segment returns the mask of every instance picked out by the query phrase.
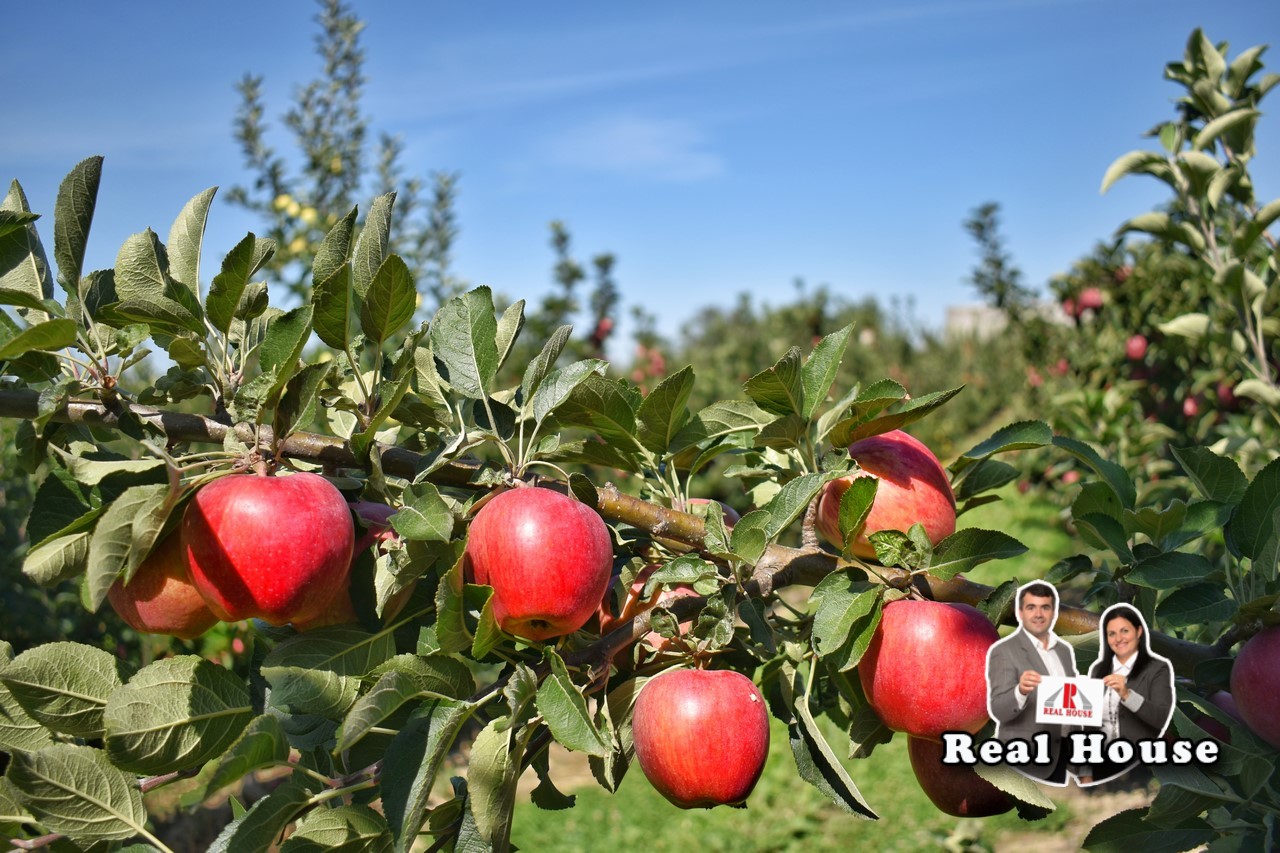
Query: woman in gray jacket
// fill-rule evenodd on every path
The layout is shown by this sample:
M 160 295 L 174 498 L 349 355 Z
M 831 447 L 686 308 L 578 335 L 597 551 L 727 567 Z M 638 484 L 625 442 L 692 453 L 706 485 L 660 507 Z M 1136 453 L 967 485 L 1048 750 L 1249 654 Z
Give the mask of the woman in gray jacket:
M 1104 748 L 1118 738 L 1135 745 L 1133 760 L 1126 763 L 1109 762 L 1082 769 L 1079 775 L 1082 784 L 1101 782 L 1123 773 L 1137 763 L 1136 741 L 1160 738 L 1169 722 L 1174 705 L 1173 672 L 1168 660 L 1150 654 L 1148 633 L 1141 615 L 1134 607 L 1118 603 L 1104 612 L 1100 630 L 1104 643 L 1102 655 L 1089 671 L 1090 677 L 1101 679 L 1106 687 L 1103 700 L 1103 720 Z

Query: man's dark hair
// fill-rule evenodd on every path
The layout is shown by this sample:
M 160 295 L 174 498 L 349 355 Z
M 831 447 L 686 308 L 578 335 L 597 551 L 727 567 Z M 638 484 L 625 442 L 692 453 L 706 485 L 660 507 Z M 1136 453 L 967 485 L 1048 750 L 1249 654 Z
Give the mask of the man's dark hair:
M 1043 582 L 1034 582 L 1027 585 L 1020 591 L 1018 599 L 1018 607 L 1021 608 L 1024 598 L 1028 595 L 1032 595 L 1038 597 L 1048 597 L 1053 599 L 1057 604 L 1057 596 L 1055 588 L 1050 584 Z

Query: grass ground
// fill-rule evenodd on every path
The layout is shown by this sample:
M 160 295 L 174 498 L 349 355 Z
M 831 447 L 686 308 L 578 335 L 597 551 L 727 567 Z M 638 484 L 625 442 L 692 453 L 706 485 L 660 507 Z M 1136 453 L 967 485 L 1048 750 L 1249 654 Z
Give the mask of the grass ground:
M 746 809 L 678 810 L 654 791 L 634 765 L 614 796 L 596 786 L 583 761 L 560 751 L 551 769 L 558 786 L 577 795 L 576 808 L 558 812 L 541 811 L 522 796 L 516 811 L 512 841 L 524 851 L 672 851 L 696 848 L 708 851 L 817 851 L 868 848 L 880 851 L 1016 849 L 1075 849 L 1089 826 L 1123 806 L 1076 792 L 1050 790 L 1060 808 L 1042 821 L 1027 824 L 1013 813 L 980 820 L 959 820 L 936 811 L 919 787 L 908 762 L 905 736 L 877 748 L 869 759 L 845 762 L 850 774 L 880 819 L 871 823 L 843 813 L 797 775 L 784 728 L 774 722 L 768 765 Z M 1003 502 L 984 506 L 961 518 L 961 526 L 1003 530 L 1030 548 L 1024 557 L 983 566 L 969 575 L 973 580 L 994 585 L 1014 576 L 1024 579 L 1041 576 L 1053 562 L 1074 552 L 1072 539 L 1062 530 L 1056 506 L 1008 490 Z M 831 729 L 829 739 L 839 756 L 847 752 L 847 737 Z

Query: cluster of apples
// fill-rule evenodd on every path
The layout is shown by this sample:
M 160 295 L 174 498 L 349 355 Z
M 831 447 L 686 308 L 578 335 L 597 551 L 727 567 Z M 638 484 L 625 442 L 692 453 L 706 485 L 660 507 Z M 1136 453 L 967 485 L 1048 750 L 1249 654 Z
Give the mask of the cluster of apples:
M 194 639 L 218 622 L 258 618 L 276 626 L 291 623 L 300 629 L 356 619 L 347 584 L 353 556 L 389 534 L 387 522 L 394 509 L 366 502 L 356 506 L 367 531 L 357 544 L 351 506 L 331 483 L 317 474 L 297 473 L 285 476 L 228 475 L 200 489 L 190 501 L 179 525 L 152 551 L 127 585 L 118 579 L 107 594 L 113 607 L 135 630 Z

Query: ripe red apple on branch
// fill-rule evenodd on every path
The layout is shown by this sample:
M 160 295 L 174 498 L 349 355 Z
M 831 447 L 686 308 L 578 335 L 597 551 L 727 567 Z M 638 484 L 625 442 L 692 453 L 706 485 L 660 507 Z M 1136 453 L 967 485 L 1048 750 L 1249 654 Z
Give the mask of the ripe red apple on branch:
M 941 762 L 945 747 L 940 742 L 916 737 L 908 737 L 908 754 L 913 771 L 925 794 L 940 811 L 953 816 L 974 818 L 1002 814 L 1014 808 L 1015 802 L 1011 797 L 977 774 L 973 767 L 966 765 L 948 765 Z
M 852 476 L 834 480 L 825 487 L 820 498 L 816 526 L 822 536 L 838 548 L 844 546 L 839 527 L 840 500 L 855 478 L 870 476 L 879 480 L 874 502 L 863 527 L 851 548 L 855 556 L 874 559 L 876 550 L 868 538 L 871 533 L 891 529 L 906 531 L 915 523 L 922 524 L 931 542 L 936 544 L 956 531 L 956 503 L 947 474 L 934 454 L 920 441 L 899 429 L 852 443 L 847 450 L 862 469 Z
M 636 757 L 647 779 L 665 798 L 683 809 L 742 803 L 748 797 L 764 769 L 769 747 L 769 724 L 763 696 L 750 678 L 733 671 L 678 670 L 665 672 L 644 685 L 636 702 L 632 724 Z
M 395 531 L 390 526 L 390 519 L 399 509 L 374 501 L 359 500 L 349 506 L 357 519 L 357 531 L 359 535 L 355 542 L 351 564 L 351 571 L 363 553 L 377 544 L 397 538 Z M 360 620 L 351 593 L 351 575 L 349 574 L 348 583 L 338 590 L 319 616 L 311 620 L 295 620 L 291 623 L 296 630 L 304 632 L 327 626 L 355 623 Z M 389 602 L 384 614 L 394 615 L 402 606 L 413 587 L 409 587 Z
M 1241 649 L 1233 665 L 1230 682 L 1231 693 L 1240 714 L 1250 730 L 1274 746 L 1280 748 L 1280 649 L 1280 626 L 1265 629 L 1248 640 Z
M 575 632 L 597 611 L 609 584 L 613 559 L 612 540 L 606 526 L 595 510 L 561 493 L 542 488 L 520 487 L 496 495 L 478 511 L 470 527 L 466 548 L 466 557 L 472 582 L 493 587 L 493 613 L 503 631 L 532 640 L 543 640 Z
M 184 544 L 179 530 L 174 530 L 159 543 L 142 563 L 128 585 L 119 578 L 108 591 L 108 598 L 113 608 L 128 625 L 141 632 L 168 635 L 185 639 L 193 639 L 205 633 L 219 621 L 191 581 Z
M 878 629 L 857 668 L 863 690 L 874 711 L 889 729 L 936 741 L 947 731 L 978 732 L 988 721 L 985 666 L 988 648 L 1000 638 L 996 629 L 982 613 L 969 605 L 905 599 L 886 603 Z
M 215 481 L 197 491 L 185 513 L 182 530 L 193 582 L 214 613 L 228 622 L 257 617 L 273 625 L 316 619 L 347 584 L 354 541 L 354 527 L 347 502 L 333 485 L 317 474 L 299 473 L 288 475 L 233 474 Z

